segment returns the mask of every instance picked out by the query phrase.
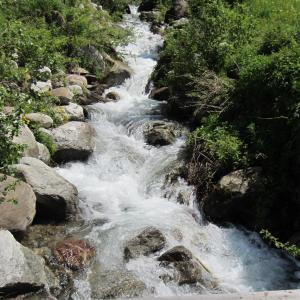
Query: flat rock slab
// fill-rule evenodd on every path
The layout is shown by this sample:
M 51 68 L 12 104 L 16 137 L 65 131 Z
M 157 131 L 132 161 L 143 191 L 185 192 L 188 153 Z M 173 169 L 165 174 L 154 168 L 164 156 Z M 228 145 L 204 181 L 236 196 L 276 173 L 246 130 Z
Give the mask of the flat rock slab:
M 29 157 L 23 157 L 15 168 L 20 172 L 24 179 L 33 189 L 37 198 L 37 212 L 38 218 L 61 221 L 67 219 L 75 219 L 78 212 L 78 202 L 77 195 L 78 193 L 76 187 L 61 176 L 52 168 L 51 168 L 41 161 L 37 159 Z
M 94 148 L 93 135 L 93 129 L 88 123 L 72 121 L 67 123 L 52 130 L 52 136 L 54 140 L 57 145 L 57 150 L 53 156 L 53 158 L 56 162 L 61 163 L 72 161 L 81 160 L 86 160 L 92 153 Z

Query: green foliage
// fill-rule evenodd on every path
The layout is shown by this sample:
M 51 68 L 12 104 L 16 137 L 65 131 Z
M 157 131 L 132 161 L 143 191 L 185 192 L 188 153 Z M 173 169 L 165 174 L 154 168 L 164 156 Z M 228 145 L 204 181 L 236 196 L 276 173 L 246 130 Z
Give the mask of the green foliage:
M 295 245 L 288 243 L 290 242 L 283 243 L 277 238 L 272 235 L 269 231 L 264 229 L 260 231 L 260 234 L 265 241 L 269 243 L 272 247 L 282 250 L 295 257 L 298 258 L 300 257 L 300 248 L 299 248 Z
M 38 128 L 37 127 L 34 131 L 35 136 L 37 141 L 45 145 L 48 149 L 51 155 L 51 156 L 56 152 L 57 148 L 57 146 L 54 141 L 52 137 L 46 133 L 42 131 Z
M 226 164 L 241 164 L 243 160 L 242 151 L 243 144 L 239 138 L 238 139 L 237 133 L 225 124 L 220 125 L 218 118 L 214 115 L 212 115 L 203 121 L 203 125 L 199 127 L 190 135 L 189 139 L 189 143 L 190 147 L 196 147 L 197 144 L 203 144 L 203 148 L 206 153 L 220 161 Z

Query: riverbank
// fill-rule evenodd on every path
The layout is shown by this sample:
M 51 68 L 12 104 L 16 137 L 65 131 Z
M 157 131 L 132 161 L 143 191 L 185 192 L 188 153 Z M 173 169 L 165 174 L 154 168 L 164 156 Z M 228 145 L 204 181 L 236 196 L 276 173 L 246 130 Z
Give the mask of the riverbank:
M 151 33 L 149 25 L 140 21 L 136 9 L 132 6 L 132 14 L 124 16 L 122 27 L 132 32 L 133 38 L 129 43 L 117 47 L 117 53 L 123 57 L 123 62 L 118 62 L 110 69 L 113 74 L 105 78 L 106 84 L 117 78 L 116 82 L 106 87 L 103 93 L 96 89 L 105 82 L 89 83 L 85 89 L 101 98 L 97 102 L 85 107 L 87 119 L 84 123 L 81 117 L 54 128 L 43 122 L 48 129 L 39 129 L 44 133 L 48 133 L 56 145 L 55 154 L 51 156 L 57 163 L 53 169 L 32 156 L 23 158 L 16 167 L 29 185 L 24 186 L 20 194 L 27 188 L 30 201 L 35 201 L 39 216 L 20 238 L 23 247 L 6 231 L 0 231 L 1 245 L 5 245 L 1 252 L 2 265 L 6 267 L 1 270 L 1 296 L 47 297 L 83 299 L 98 299 L 145 296 L 150 295 L 163 296 L 279 289 L 297 287 L 297 263 L 291 259 L 283 259 L 279 253 L 268 248 L 255 233 L 241 231 L 236 228 L 221 228 L 205 221 L 197 208 L 193 187 L 188 185 L 182 176 L 185 164 L 181 154 L 186 140 L 187 130 L 177 123 L 165 118 L 161 113 L 164 103 L 153 100 L 144 91 L 156 64 L 157 52 L 163 42 L 161 36 Z M 85 83 L 95 76 L 87 75 L 79 64 L 74 74 L 67 74 L 68 78 Z M 120 77 L 113 73 L 121 65 L 130 76 Z M 116 60 L 114 55 L 103 57 L 111 62 Z M 69 90 L 74 84 L 67 82 L 64 87 Z M 72 119 L 79 114 L 71 113 Z M 12 208 L 19 209 L 18 203 Z M 11 200 L 17 197 L 9 195 Z
M 199 204 L 208 219 L 224 226 L 229 223 L 238 224 L 261 233 L 272 245 L 286 250 L 295 257 L 299 255 L 298 243 L 299 231 L 298 215 L 300 210 L 299 202 L 298 161 L 298 88 L 299 74 L 298 59 L 299 55 L 298 22 L 299 3 L 291 0 L 287 4 L 280 1 L 227 1 L 174 1 L 162 10 L 153 1 L 148 15 L 157 15 L 159 11 L 169 11 L 162 18 L 166 25 L 160 24 L 161 28 L 172 24 L 165 32 L 166 41 L 152 78 L 156 89 L 152 91 L 153 97 L 167 101 L 165 112 L 168 117 L 188 123 L 193 131 L 189 139 L 187 156 L 190 160 L 188 178 L 189 182 L 197 187 L 197 195 Z M 282 243 L 275 239 L 272 234 L 280 239 Z

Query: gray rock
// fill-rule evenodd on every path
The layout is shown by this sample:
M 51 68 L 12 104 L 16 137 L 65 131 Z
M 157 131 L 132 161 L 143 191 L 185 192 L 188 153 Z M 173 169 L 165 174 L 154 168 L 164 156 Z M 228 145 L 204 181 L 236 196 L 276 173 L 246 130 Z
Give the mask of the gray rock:
M 71 88 L 63 87 L 58 87 L 60 88 L 53 89 L 51 92 L 51 94 L 59 99 L 59 104 L 61 105 L 65 105 L 69 103 L 74 97 L 74 93 L 69 89 Z M 81 90 L 82 91 L 81 87 L 79 86 L 78 86 Z
M 39 154 L 38 159 L 42 161 L 46 164 L 49 165 L 50 161 L 51 161 L 51 157 L 50 153 L 48 149 L 44 144 L 38 143 L 36 144 L 38 144 Z
M 108 101 L 112 101 L 110 100 L 116 101 L 120 100 L 120 95 L 116 92 L 110 92 L 106 94 L 105 99 Z
M 1 298 L 11 298 L 27 294 L 31 292 L 37 293 L 50 288 L 56 287 L 57 283 L 53 275 L 46 266 L 43 259 L 35 254 L 29 249 L 23 246 L 15 240 L 11 233 L 5 230 L 1 230 L 0 233 L 0 292 Z
M 171 144 L 175 142 L 176 138 L 180 133 L 176 127 L 175 124 L 169 122 L 161 121 L 152 121 L 147 124 L 147 125 L 144 131 L 144 134 L 146 142 L 151 145 L 156 146 L 162 146 Z
M 4 180 L 0 182 L 0 217 L 0 227 L 12 231 L 25 231 L 27 227 L 31 224 L 34 218 L 36 211 L 36 197 L 31 187 L 26 183 L 15 178 L 9 176 Z
M 161 265 L 170 269 L 174 269 L 174 275 L 169 279 L 176 281 L 179 285 L 200 283 L 203 286 L 209 289 L 215 288 L 217 284 L 216 280 L 213 276 L 209 270 L 199 259 L 195 258 L 191 252 L 183 246 L 177 246 L 163 253 L 158 259 L 161 263 Z
M 83 95 L 83 90 L 81 86 L 77 85 L 69 85 L 68 88 L 73 94 L 79 96 Z
M 86 88 L 88 84 L 87 79 L 83 76 L 75 74 L 69 74 L 71 75 L 67 75 L 67 81 L 69 85 L 78 85 L 82 88 Z
M 29 120 L 29 121 L 33 123 L 38 124 L 42 127 L 47 129 L 48 128 L 52 127 L 53 123 L 53 119 L 49 116 L 45 114 L 41 113 L 29 113 L 25 115 L 25 118 Z
M 91 288 L 92 299 L 104 299 L 127 298 L 132 298 L 136 297 L 141 296 L 146 289 L 145 284 L 141 281 L 133 274 L 129 272 L 122 270 L 117 270 L 103 271 L 96 265 L 89 276 L 89 280 Z
M 146 256 L 161 250 L 163 249 L 166 243 L 166 240 L 164 236 L 157 228 L 153 227 L 149 227 L 144 230 L 138 235 L 129 241 L 127 243 L 124 249 L 124 257 L 127 262 L 130 259 L 138 257 L 143 255 Z
M 127 65 L 124 63 L 120 61 L 114 61 L 114 64 L 107 75 L 103 80 L 104 83 L 107 84 L 108 87 L 120 85 L 128 78 L 133 74 L 133 70 Z
M 106 67 L 106 63 L 104 58 L 97 48 L 91 45 L 85 47 L 81 49 L 81 54 L 85 59 L 85 60 L 89 62 L 89 64 L 91 67 L 91 71 L 96 74 L 96 73 L 104 71 Z
M 254 183 L 258 181 L 261 172 L 261 168 L 250 168 L 243 170 L 239 170 L 232 172 L 227 175 L 222 177 L 218 184 L 220 188 L 227 191 L 231 193 L 238 193 L 243 195 L 245 194 L 250 190 Z
M 90 74 L 88 73 L 90 72 L 85 69 L 78 66 L 74 67 L 73 67 L 70 72 L 74 74 L 83 75 L 85 75 Z
M 13 138 L 13 142 L 17 144 L 20 144 L 25 145 L 25 148 L 22 154 L 22 156 L 38 157 L 39 156 L 39 152 L 38 145 L 34 136 L 30 129 L 29 129 L 27 125 L 23 125 L 20 129 L 19 134 Z
M 64 119 L 66 119 L 69 121 L 84 121 L 85 117 L 83 108 L 79 105 L 71 102 L 67 105 L 59 107 L 59 113 L 63 114 L 65 116 Z
M 41 161 L 37 159 L 29 157 L 24 157 L 16 167 L 19 173 L 20 172 L 24 179 L 34 190 L 37 200 L 37 214 L 38 218 L 56 220 L 74 219 L 77 217 L 78 209 L 77 188 L 61 176 L 54 170 Z
M 52 89 L 52 85 L 50 80 L 46 81 L 37 81 L 36 83 L 32 83 L 30 89 L 31 87 L 31 90 L 39 94 L 44 94 L 42 93 L 48 92 Z
M 85 160 L 90 156 L 93 151 L 94 145 L 92 136 L 93 132 L 92 127 L 88 123 L 80 122 L 69 122 L 52 130 L 52 135 L 54 140 L 57 145 L 57 150 L 52 158 L 58 163 L 71 161 L 78 160 Z

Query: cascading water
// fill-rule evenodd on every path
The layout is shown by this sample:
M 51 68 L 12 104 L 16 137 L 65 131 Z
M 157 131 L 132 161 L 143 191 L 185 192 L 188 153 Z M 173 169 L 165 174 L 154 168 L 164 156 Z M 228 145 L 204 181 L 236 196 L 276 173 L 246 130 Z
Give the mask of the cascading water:
M 96 148 L 92 157 L 86 163 L 76 162 L 58 168 L 59 173 L 76 185 L 79 191 L 80 203 L 84 219 L 92 226 L 85 236 L 96 246 L 98 254 L 97 258 L 102 270 L 125 268 L 131 271 L 146 284 L 149 293 L 162 296 L 197 293 L 193 287 L 179 286 L 173 283 L 165 283 L 159 277 L 164 271 L 158 264 L 156 255 L 131 260 L 124 266 L 123 257 L 124 243 L 150 225 L 159 228 L 167 240 L 166 250 L 176 245 L 184 245 L 209 268 L 219 282 L 219 290 L 226 292 L 297 288 L 297 269 L 295 263 L 281 258 L 278 253 L 267 248 L 254 233 L 246 232 L 233 228 L 221 228 L 209 223 L 202 223 L 201 216 L 196 206 L 192 187 L 187 186 L 185 180 L 179 180 L 176 185 L 171 187 L 165 184 L 165 176 L 176 165 L 181 148 L 184 144 L 184 138 L 178 138 L 175 144 L 157 148 L 145 144 L 143 137 L 144 126 L 149 120 L 160 119 L 159 110 L 160 103 L 148 98 L 144 91 L 149 78 L 156 64 L 156 50 L 162 43 L 161 37 L 150 32 L 148 24 L 141 22 L 134 8 L 134 13 L 125 16 L 124 25 L 134 32 L 135 41 L 118 49 L 133 70 L 135 74 L 121 86 L 111 88 L 105 92 L 115 91 L 121 96 L 121 100 L 115 103 L 99 103 L 90 107 L 92 125 L 96 132 L 95 140 Z M 90 292 L 88 277 L 92 271 L 88 271 L 87 277 L 77 281 L 76 299 L 88 299 Z M 188 195 L 189 204 L 179 204 L 176 200 L 179 192 Z

